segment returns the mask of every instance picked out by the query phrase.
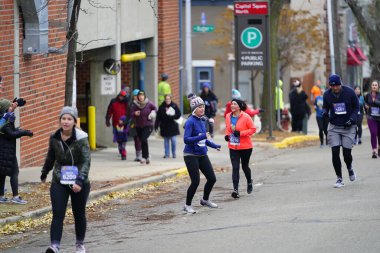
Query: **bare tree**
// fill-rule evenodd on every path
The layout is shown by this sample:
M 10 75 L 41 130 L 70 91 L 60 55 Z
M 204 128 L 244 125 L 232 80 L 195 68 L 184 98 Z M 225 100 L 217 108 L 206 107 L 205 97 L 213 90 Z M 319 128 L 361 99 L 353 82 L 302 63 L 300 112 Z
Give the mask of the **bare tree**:
M 356 18 L 360 27 L 361 27 L 363 36 L 365 37 L 370 48 L 369 60 L 372 68 L 371 77 L 373 79 L 380 80 L 380 19 L 377 17 L 380 12 L 380 1 L 376 0 L 369 1 L 369 4 L 365 5 L 360 4 L 361 1 L 351 0 L 346 0 L 347 5 L 348 4 Z

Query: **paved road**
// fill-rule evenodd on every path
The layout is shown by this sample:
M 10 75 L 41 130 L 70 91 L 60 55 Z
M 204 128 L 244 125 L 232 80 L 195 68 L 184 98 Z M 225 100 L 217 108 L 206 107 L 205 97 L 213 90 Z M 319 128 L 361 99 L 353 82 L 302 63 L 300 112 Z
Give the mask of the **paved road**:
M 338 189 L 332 187 L 335 182 L 335 177 L 331 162 L 330 152 L 328 148 L 311 147 L 278 151 L 268 150 L 256 155 L 252 160 L 256 186 L 252 195 L 245 194 L 244 190 L 246 186 L 243 179 L 241 186 L 241 198 L 235 201 L 230 197 L 231 187 L 230 172 L 217 174 L 218 181 L 211 197 L 221 207 L 217 209 L 202 208 L 198 203 L 201 193 L 201 188 L 194 199 L 194 205 L 198 213 L 194 215 L 186 215 L 181 212 L 188 180 L 185 179 L 163 189 L 159 189 L 150 196 L 141 196 L 134 200 L 119 200 L 116 204 L 116 208 L 97 221 L 89 223 L 87 242 L 88 252 L 247 252 L 380 252 L 380 168 L 378 159 L 370 159 L 369 137 L 365 136 L 363 145 L 354 149 L 354 165 L 359 179 L 353 183 L 349 182 L 346 170 L 344 172 L 345 187 Z M 49 240 L 48 234 L 36 234 L 30 239 L 25 240 L 18 247 L 3 252 L 43 252 Z M 65 226 L 62 252 L 72 252 L 74 237 L 73 226 Z M 224 160 L 229 160 L 226 154 Z

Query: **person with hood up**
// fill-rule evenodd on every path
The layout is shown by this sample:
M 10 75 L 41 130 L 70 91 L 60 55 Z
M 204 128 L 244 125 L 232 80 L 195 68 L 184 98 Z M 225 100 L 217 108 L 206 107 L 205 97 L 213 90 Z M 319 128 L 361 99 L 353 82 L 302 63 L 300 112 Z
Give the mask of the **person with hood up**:
M 159 107 L 155 124 L 155 128 L 156 132 L 159 126 L 160 130 L 160 134 L 164 139 L 164 145 L 165 153 L 163 158 L 169 158 L 170 154 L 169 141 L 171 144 L 172 158 L 176 158 L 176 136 L 180 134 L 178 124 L 175 120 L 181 118 L 181 113 L 178 105 L 173 102 L 170 95 L 165 95 L 165 100 Z
M 131 107 L 131 117 L 135 122 L 137 134 L 141 142 L 142 150 L 142 158 L 140 162 L 142 164 L 150 164 L 149 148 L 148 143 L 148 139 L 151 134 L 153 130 L 154 125 L 154 121 L 156 117 L 157 109 L 155 105 L 147 98 L 144 91 L 140 90 L 138 93 L 136 102 L 135 100 Z
M 200 95 L 199 95 L 202 100 L 204 101 L 205 105 L 205 115 L 208 119 L 207 124 L 207 129 L 213 139 L 214 133 L 214 118 L 216 115 L 218 102 L 218 98 L 217 97 L 211 89 L 211 84 L 207 82 L 203 82 L 201 86 L 202 90 Z
M 108 106 L 108 107 L 105 119 L 106 119 L 106 126 L 109 127 L 111 126 L 110 120 L 112 117 L 112 125 L 114 129 L 117 125 L 118 125 L 120 117 L 124 115 L 125 117 L 127 114 L 128 106 L 127 93 L 125 90 L 121 90 L 117 96 L 111 100 Z
M 15 117 L 13 113 L 9 118 L 7 118 L 6 123 L 2 127 L 0 131 L 0 203 L 8 202 L 8 199 L 4 195 L 4 188 L 5 184 L 6 176 L 10 176 L 10 182 L 12 190 L 13 196 L 10 201 L 17 204 L 25 204 L 28 202 L 24 200 L 19 196 L 18 187 L 18 180 L 19 170 L 16 152 L 16 140 L 21 137 L 26 136 L 32 137 L 34 133 L 28 130 L 24 130 L 15 127 Z M 0 119 L 5 114 L 12 112 L 17 108 L 18 104 L 5 99 L 0 99 Z
M 306 102 L 308 98 L 307 94 L 303 91 L 302 86 L 299 80 L 295 80 L 293 84 L 294 88 L 292 90 L 289 95 L 290 106 L 290 110 L 292 118 L 292 132 L 302 132 L 303 130 L 303 122 L 305 118 L 307 115 L 308 110 Z
M 169 77 L 168 74 L 164 73 L 162 74 L 161 75 L 161 80 L 158 85 L 158 103 L 159 107 L 164 101 L 165 97 L 165 95 L 171 95 L 171 87 L 169 83 L 167 81 Z
M 136 121 L 134 117 L 132 117 L 131 113 L 131 109 L 132 105 L 136 100 L 137 102 L 137 96 L 140 90 L 138 89 L 134 89 L 132 93 L 132 98 L 129 104 L 127 113 L 127 117 L 126 122 L 128 122 L 128 136 L 133 137 L 134 141 L 135 151 L 135 156 L 136 154 L 134 161 L 136 162 L 140 162 L 142 158 L 142 151 L 141 142 L 137 134 L 136 125 Z

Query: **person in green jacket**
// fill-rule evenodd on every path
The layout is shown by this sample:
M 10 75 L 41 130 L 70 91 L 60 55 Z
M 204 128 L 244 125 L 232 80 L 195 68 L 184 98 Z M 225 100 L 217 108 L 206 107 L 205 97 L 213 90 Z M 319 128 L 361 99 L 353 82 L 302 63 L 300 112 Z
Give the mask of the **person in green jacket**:
M 281 119 L 282 110 L 284 109 L 283 91 L 282 88 L 283 88 L 283 84 L 282 80 L 278 80 L 278 85 L 276 86 L 275 93 L 275 108 L 276 112 L 275 113 L 276 117 L 277 121 Z M 277 119 L 278 117 L 278 110 L 280 110 L 280 115 L 279 113 L 280 119 Z
M 65 106 L 61 111 L 59 119 L 60 123 L 60 128 L 50 136 L 48 151 L 45 162 L 42 169 L 40 178 L 42 182 L 45 182 L 49 172 L 53 170 L 52 180 L 50 188 L 50 193 L 53 215 L 50 234 L 51 245 L 46 251 L 46 253 L 55 253 L 59 252 L 61 237 L 62 239 L 63 223 L 69 197 L 71 198 L 71 202 L 75 223 L 76 245 L 76 252 L 86 252 L 84 246 L 84 242 L 86 230 L 86 205 L 90 190 L 90 182 L 88 176 L 90 168 L 90 151 L 87 133 L 76 127 L 78 115 L 76 108 Z
M 165 99 L 165 95 L 171 95 L 171 87 L 169 83 L 167 81 L 169 77 L 167 74 L 163 73 L 162 75 L 161 73 L 161 81 L 158 85 L 158 107 L 163 103 Z

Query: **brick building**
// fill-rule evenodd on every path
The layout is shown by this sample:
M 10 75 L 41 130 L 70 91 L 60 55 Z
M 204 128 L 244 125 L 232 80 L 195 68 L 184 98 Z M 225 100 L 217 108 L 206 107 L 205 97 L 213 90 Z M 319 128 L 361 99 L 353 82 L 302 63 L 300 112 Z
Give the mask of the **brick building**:
M 50 54 L 46 52 L 43 54 L 25 54 L 23 47 L 28 36 L 28 22 L 32 19 L 26 15 L 33 15 L 32 10 L 17 6 L 17 1 L 11 0 L 1 0 L 0 3 L 0 74 L 4 79 L 2 97 L 11 100 L 16 96 L 25 98 L 27 102 L 25 106 L 18 109 L 19 115 L 17 115 L 20 126 L 24 129 L 31 129 L 34 133 L 33 138 L 25 137 L 21 138 L 20 153 L 20 161 L 22 167 L 29 166 L 39 166 L 43 163 L 46 152 L 49 137 L 51 132 L 58 127 L 58 114 L 64 103 L 64 93 L 65 77 L 66 61 L 65 54 Z M 62 24 L 66 23 L 67 15 L 67 0 L 56 0 L 48 8 L 48 18 L 51 23 L 48 28 L 48 47 L 53 48 L 58 48 L 62 47 L 65 41 L 66 29 Z

